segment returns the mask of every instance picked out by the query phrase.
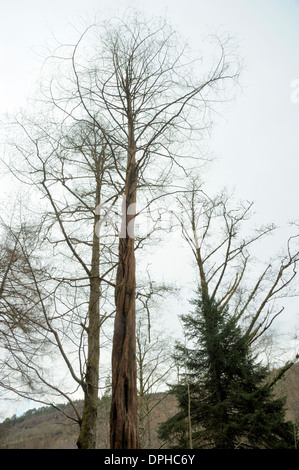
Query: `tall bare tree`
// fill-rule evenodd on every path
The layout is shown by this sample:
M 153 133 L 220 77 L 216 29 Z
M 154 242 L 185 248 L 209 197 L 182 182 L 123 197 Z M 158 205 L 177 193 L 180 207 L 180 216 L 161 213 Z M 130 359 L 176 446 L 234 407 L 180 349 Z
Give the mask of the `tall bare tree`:
M 234 85 L 239 72 L 239 66 L 228 39 L 217 40 L 216 58 L 206 65 L 195 59 L 172 28 L 163 21 L 153 21 L 134 14 L 121 19 L 117 18 L 87 28 L 75 44 L 60 46 L 46 62 L 46 74 L 51 80 L 43 87 L 42 112 L 25 126 L 21 122 L 21 127 L 29 143 L 29 147 L 18 145 L 16 149 L 29 165 L 30 177 L 40 188 L 52 215 L 52 219 L 47 218 L 49 239 L 55 248 L 65 246 L 75 267 L 66 275 L 65 271 L 56 277 L 60 289 L 68 283 L 75 288 L 77 305 L 85 282 L 89 283 L 88 320 L 73 322 L 73 329 L 80 348 L 87 333 L 88 351 L 84 369 L 78 364 L 84 379 L 78 377 L 67 358 L 63 356 L 74 380 L 84 391 L 90 426 L 79 418 L 80 427 L 89 444 L 83 444 L 85 438 L 79 436 L 78 447 L 94 446 L 93 428 L 96 416 L 95 405 L 98 362 L 88 356 L 98 356 L 98 298 L 105 276 L 99 273 L 99 241 L 93 232 L 100 221 L 94 207 L 101 204 L 102 160 L 104 151 L 113 167 L 113 176 L 109 170 L 106 182 L 110 202 L 121 193 L 123 197 L 122 222 L 118 243 L 116 280 L 106 283 L 115 287 L 115 314 L 112 359 L 112 397 L 110 427 L 110 448 L 139 448 L 137 405 L 135 313 L 136 285 L 135 260 L 135 230 L 137 195 L 146 189 L 150 200 L 156 200 L 161 189 L 169 189 L 174 179 L 185 175 L 186 167 L 194 164 L 194 148 L 208 125 L 207 116 L 212 106 L 227 93 L 226 87 Z M 82 142 L 74 146 L 67 143 L 66 135 L 78 133 L 87 128 L 101 141 L 100 147 L 86 153 L 86 143 L 90 135 L 85 133 Z M 78 236 L 87 212 L 92 220 L 93 233 L 88 240 Z M 67 296 L 58 302 L 64 311 L 73 312 L 78 306 L 64 306 Z M 51 110 L 47 116 L 47 126 L 42 125 L 45 106 Z M 81 173 L 91 169 L 94 185 L 89 187 L 90 175 Z M 86 246 L 91 247 L 91 260 L 86 260 Z M 111 273 L 114 265 L 111 259 L 106 273 Z M 58 342 L 59 337 L 51 330 Z M 20 177 L 20 169 L 15 174 Z
M 162 21 L 151 21 L 135 15 L 121 19 L 116 18 L 87 29 L 76 44 L 66 51 L 61 63 L 68 64 L 64 59 L 69 56 L 72 69 L 66 83 L 52 82 L 51 99 L 66 116 L 77 119 L 79 109 L 83 110 L 101 131 L 112 155 L 117 149 L 123 156 L 116 164 L 117 172 L 124 185 L 123 224 L 119 241 L 115 296 L 116 314 L 115 318 L 112 363 L 111 448 L 139 448 L 137 410 L 135 312 L 136 279 L 135 274 L 134 229 L 136 214 L 137 192 L 145 187 L 153 190 L 161 186 L 174 167 L 182 171 L 187 163 L 186 157 L 191 140 L 206 126 L 204 119 L 217 92 L 222 92 L 226 84 L 234 83 L 239 71 L 230 61 L 229 48 L 225 42 L 219 42 L 219 53 L 216 61 L 208 65 L 200 77 L 191 71 L 191 62 L 196 63 L 174 31 Z
M 119 189 L 117 179 L 112 183 L 112 161 L 99 129 L 87 121 L 74 123 L 62 122 L 56 115 L 54 121 L 47 113 L 47 119 L 40 120 L 35 117 L 23 117 L 14 121 L 13 157 L 9 164 L 10 171 L 24 184 L 39 191 L 44 204 L 40 208 L 42 246 L 45 254 L 49 254 L 51 267 L 47 272 L 47 282 L 43 284 L 34 276 L 39 309 L 44 320 L 35 324 L 38 336 L 48 338 L 61 359 L 75 388 L 82 390 L 84 398 L 83 412 L 74 404 L 72 393 L 60 386 L 57 378 L 51 381 L 43 371 L 43 365 L 37 363 L 34 354 L 23 360 L 23 349 L 15 350 L 15 359 L 23 376 L 27 377 L 27 382 L 33 384 L 33 375 L 43 389 L 61 396 L 72 404 L 73 418 L 78 422 L 80 430 L 77 442 L 78 448 L 96 448 L 96 429 L 99 389 L 100 329 L 114 311 L 114 306 L 107 300 L 107 289 L 114 288 L 113 274 L 116 264 L 111 237 L 103 237 L 99 224 L 101 217 L 101 207 L 106 204 L 112 206 L 117 198 Z M 39 387 L 39 401 L 42 394 Z

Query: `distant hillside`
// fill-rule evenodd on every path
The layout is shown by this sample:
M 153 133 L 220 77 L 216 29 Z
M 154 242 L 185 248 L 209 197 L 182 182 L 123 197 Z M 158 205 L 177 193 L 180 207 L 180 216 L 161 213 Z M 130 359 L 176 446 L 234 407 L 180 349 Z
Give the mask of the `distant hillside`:
M 30 410 L 20 417 L 14 417 L 6 420 L 0 424 L 0 449 L 75 449 L 78 435 L 78 425 L 53 408 L 43 407 L 43 408 Z M 176 411 L 176 402 L 174 397 L 161 393 L 149 397 L 149 407 L 152 411 L 146 423 L 145 429 L 141 431 L 141 436 L 143 440 L 145 448 L 159 448 L 161 445 L 156 436 L 156 431 L 158 424 L 166 419 Z M 97 447 L 100 449 L 109 448 L 109 424 L 110 402 L 110 398 L 103 398 L 99 403 L 98 436 L 98 440 Z M 70 414 L 70 409 L 68 405 L 64 410 Z M 78 407 L 83 403 L 77 402 Z
M 299 427 L 299 362 L 294 365 L 287 371 L 282 379 L 278 381 L 277 385 L 275 387 L 275 391 L 278 397 L 284 396 L 287 398 L 287 402 L 286 407 L 287 408 L 286 415 L 286 419 L 292 421 Z
M 20 417 L 14 417 L 6 420 L 0 424 L 0 449 L 76 449 L 76 441 L 78 433 L 78 425 L 53 408 L 43 407 L 44 408 L 30 410 Z M 176 412 L 176 402 L 173 396 L 160 393 L 151 396 L 148 405 L 152 411 L 144 429 L 140 429 L 144 448 L 159 449 L 162 443 L 157 439 L 156 432 L 158 425 Z M 299 426 L 299 364 L 295 364 L 277 384 L 275 389 L 277 396 L 287 396 L 287 409 L 286 418 Z M 98 448 L 109 448 L 109 422 L 110 402 L 109 398 L 103 398 L 99 403 L 98 438 Z M 64 411 L 70 411 L 67 406 Z

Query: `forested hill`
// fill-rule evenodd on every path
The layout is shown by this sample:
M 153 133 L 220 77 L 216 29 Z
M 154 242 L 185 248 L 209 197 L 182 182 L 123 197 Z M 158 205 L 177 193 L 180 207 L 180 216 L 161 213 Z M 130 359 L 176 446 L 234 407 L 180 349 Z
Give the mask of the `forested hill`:
M 30 410 L 20 417 L 13 416 L 0 424 L 0 449 L 75 449 L 78 435 L 78 425 L 53 408 L 44 407 Z M 156 436 L 156 430 L 159 423 L 164 421 L 170 416 L 176 412 L 176 402 L 172 396 L 160 393 L 150 396 L 149 409 L 153 408 L 148 418 L 145 428 L 141 431 L 144 448 L 159 448 L 161 444 Z M 275 389 L 278 396 L 287 396 L 287 409 L 286 418 L 299 426 L 299 364 L 297 363 L 287 372 L 284 378 L 278 382 Z M 109 448 L 109 422 L 110 402 L 109 398 L 104 398 L 99 402 L 98 439 L 98 448 Z M 68 406 L 64 411 L 69 412 Z
M 43 408 L 29 410 L 23 415 L 19 417 L 14 416 L 0 424 L 0 449 L 75 449 L 78 436 L 78 425 L 63 414 L 55 409 L 48 407 L 41 407 Z M 163 421 L 176 412 L 176 406 L 175 399 L 171 396 L 161 393 L 149 395 L 149 401 L 146 407 L 152 410 L 146 422 L 142 440 L 144 443 L 144 448 L 158 448 L 160 444 L 156 437 L 156 429 L 159 423 Z M 97 447 L 102 449 L 109 448 L 109 429 L 110 397 L 104 397 L 99 401 L 98 438 Z M 71 413 L 70 407 L 66 405 L 62 411 L 66 413 Z

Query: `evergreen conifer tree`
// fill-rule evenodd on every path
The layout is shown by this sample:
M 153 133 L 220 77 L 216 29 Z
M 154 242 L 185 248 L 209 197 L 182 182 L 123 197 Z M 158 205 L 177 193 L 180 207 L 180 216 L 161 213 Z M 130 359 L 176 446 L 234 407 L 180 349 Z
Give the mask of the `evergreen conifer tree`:
M 159 429 L 159 438 L 171 441 L 174 448 L 206 448 L 224 449 L 247 448 L 291 448 L 293 444 L 291 423 L 285 421 L 285 400 L 275 398 L 271 389 L 267 383 L 268 370 L 258 362 L 251 354 L 247 339 L 234 317 L 230 316 L 228 308 L 222 309 L 207 294 L 199 292 L 198 298 L 194 303 L 196 312 L 181 316 L 188 345 L 176 344 L 175 358 L 183 370 L 179 383 L 171 387 L 171 392 L 178 398 L 179 412 L 162 424 Z M 192 440 L 188 434 L 191 420 Z

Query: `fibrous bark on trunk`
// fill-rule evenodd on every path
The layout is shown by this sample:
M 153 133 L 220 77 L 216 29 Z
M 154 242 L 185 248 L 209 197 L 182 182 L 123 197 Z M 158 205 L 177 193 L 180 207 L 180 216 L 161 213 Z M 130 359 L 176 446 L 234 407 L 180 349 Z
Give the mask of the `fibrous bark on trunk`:
M 137 187 L 136 150 L 134 139 L 133 125 L 129 122 L 129 143 L 127 155 L 127 167 L 125 189 L 125 198 L 123 206 L 121 236 L 119 240 L 119 262 L 117 271 L 115 295 L 116 312 L 114 330 L 112 360 L 112 393 L 110 439 L 111 449 L 134 449 L 139 448 L 137 402 L 137 385 L 136 348 L 135 317 L 135 293 L 136 289 L 135 268 L 134 237 L 134 224 Z

